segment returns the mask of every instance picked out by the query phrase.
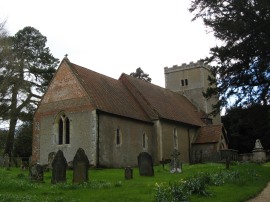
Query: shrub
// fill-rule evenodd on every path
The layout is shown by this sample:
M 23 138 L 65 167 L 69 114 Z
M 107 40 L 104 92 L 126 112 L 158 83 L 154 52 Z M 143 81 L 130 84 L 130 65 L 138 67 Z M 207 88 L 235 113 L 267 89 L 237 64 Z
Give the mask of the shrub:
M 160 184 L 160 185 L 156 183 L 156 196 L 155 194 L 156 201 L 161 202 L 179 202 L 188 201 L 189 199 L 189 192 L 186 190 L 185 189 L 182 182 L 175 182 L 173 183 L 169 183 L 169 185 Z

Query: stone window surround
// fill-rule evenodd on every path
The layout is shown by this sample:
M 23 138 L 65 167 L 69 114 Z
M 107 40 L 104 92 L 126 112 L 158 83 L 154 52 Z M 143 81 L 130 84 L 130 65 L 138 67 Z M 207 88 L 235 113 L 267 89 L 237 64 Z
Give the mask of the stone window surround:
M 64 112 L 60 112 L 57 116 L 55 121 L 56 143 L 59 146 L 66 145 L 70 145 L 71 129 L 71 121 L 69 117 Z M 62 121 L 62 129 L 60 128 L 60 124 Z M 60 135 L 60 132 L 62 132 L 62 135 Z M 62 141 L 60 141 L 60 138 L 62 138 Z

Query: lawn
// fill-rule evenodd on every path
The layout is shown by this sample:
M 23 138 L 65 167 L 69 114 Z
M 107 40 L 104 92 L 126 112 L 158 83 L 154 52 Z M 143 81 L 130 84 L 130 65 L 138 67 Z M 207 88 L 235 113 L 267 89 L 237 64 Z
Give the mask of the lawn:
M 155 166 L 155 177 L 145 177 L 139 176 L 139 172 L 137 168 L 133 168 L 133 180 L 124 180 L 124 169 L 89 169 L 89 176 L 90 179 L 88 183 L 77 185 L 72 185 L 72 171 L 67 171 L 67 183 L 51 185 L 51 172 L 44 172 L 44 183 L 34 183 L 29 181 L 28 172 L 17 168 L 11 168 L 9 171 L 4 168 L 0 168 L 0 201 L 21 201 L 37 201 L 42 202 L 46 201 L 50 202 L 89 201 L 135 201 L 158 201 L 156 195 L 161 200 L 163 196 L 175 190 L 172 187 L 182 186 L 182 182 L 192 188 L 192 195 L 188 197 L 189 201 L 225 202 L 226 201 L 230 202 L 245 201 L 260 192 L 270 180 L 270 163 L 260 165 L 248 163 L 236 163 L 227 171 L 224 164 L 209 164 L 183 165 L 183 173 L 179 174 L 170 174 L 168 167 Z M 208 184 L 203 188 L 197 179 L 204 179 Z M 207 192 L 201 192 L 205 188 Z M 203 194 L 198 195 L 199 192 Z

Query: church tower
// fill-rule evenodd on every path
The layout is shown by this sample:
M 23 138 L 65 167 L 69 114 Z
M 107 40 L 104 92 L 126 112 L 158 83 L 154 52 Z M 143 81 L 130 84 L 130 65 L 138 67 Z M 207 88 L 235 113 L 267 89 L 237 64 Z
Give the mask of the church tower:
M 196 106 L 197 106 L 198 110 L 202 110 L 208 114 L 213 111 L 212 105 L 217 103 L 218 99 L 219 98 L 213 97 L 209 99 L 204 98 L 203 93 L 208 88 L 209 84 L 208 78 L 211 74 L 210 70 L 211 66 L 205 64 L 201 61 L 197 61 L 196 63 L 182 64 L 181 66 L 175 65 L 170 68 L 166 67 L 164 68 L 165 78 L 165 88 L 169 89 L 173 91 L 178 92 L 186 97 Z M 207 117 L 212 119 L 213 124 L 221 124 L 221 119 L 219 114 L 214 117 Z

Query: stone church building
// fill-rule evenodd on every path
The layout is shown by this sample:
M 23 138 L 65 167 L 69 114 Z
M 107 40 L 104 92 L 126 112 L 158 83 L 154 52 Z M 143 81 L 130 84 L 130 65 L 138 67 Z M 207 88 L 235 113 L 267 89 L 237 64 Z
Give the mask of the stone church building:
M 224 129 L 220 121 L 220 117 L 211 118 L 206 115 L 210 110 L 212 101 L 205 100 L 202 96 L 202 90 L 207 87 L 207 78 L 210 68 L 202 63 L 193 63 L 164 69 L 165 73 L 166 89 L 124 74 L 117 80 L 90 70 L 70 62 L 67 58 L 64 58 L 41 101 L 34 116 L 32 160 L 44 164 L 48 164 L 48 154 L 62 150 L 68 162 L 72 161 L 78 148 L 83 148 L 92 166 L 116 167 L 137 166 L 137 157 L 139 153 L 145 151 L 152 155 L 155 164 L 164 159 L 170 159 L 174 148 L 180 152 L 180 161 L 185 162 L 191 162 L 196 152 L 201 151 L 205 156 L 227 148 L 227 141 Z

